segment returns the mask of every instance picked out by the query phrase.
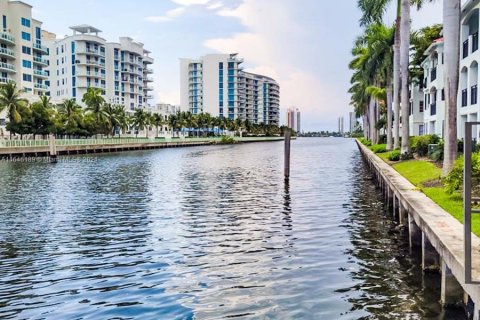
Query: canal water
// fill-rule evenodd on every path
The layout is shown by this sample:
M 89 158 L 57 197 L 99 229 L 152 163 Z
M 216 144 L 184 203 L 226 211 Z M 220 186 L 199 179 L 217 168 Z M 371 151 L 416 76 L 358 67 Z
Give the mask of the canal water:
M 443 311 L 439 304 L 440 282 L 438 275 L 421 273 L 418 256 L 410 254 L 405 235 L 386 214 L 379 193 L 363 163 L 353 140 L 338 138 L 301 138 L 292 143 L 292 167 L 290 184 L 283 180 L 283 142 L 277 142 L 148 151 L 79 157 L 53 164 L 41 163 L 0 163 L 0 319 L 387 319 L 466 319 L 461 310 Z

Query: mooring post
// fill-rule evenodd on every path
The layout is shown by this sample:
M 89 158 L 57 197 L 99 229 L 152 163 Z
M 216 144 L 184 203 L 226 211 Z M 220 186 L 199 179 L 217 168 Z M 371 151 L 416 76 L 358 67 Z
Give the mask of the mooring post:
M 461 305 L 463 302 L 463 296 L 464 292 L 463 289 L 455 277 L 452 273 L 450 269 L 442 259 L 441 266 L 441 302 L 443 306 L 450 306 Z
M 285 179 L 289 179 L 290 173 L 290 146 L 291 134 L 290 130 L 286 129 L 284 135 L 285 146 L 284 151 L 284 173 Z
M 57 152 L 56 147 L 55 136 L 52 134 L 50 134 L 49 141 L 49 150 L 50 162 L 55 163 L 57 162 Z

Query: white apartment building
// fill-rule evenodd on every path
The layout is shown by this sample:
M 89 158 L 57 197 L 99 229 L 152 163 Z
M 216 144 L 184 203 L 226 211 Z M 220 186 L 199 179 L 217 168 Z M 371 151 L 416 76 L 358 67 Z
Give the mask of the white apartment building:
M 279 108 L 280 104 L 279 95 L 279 85 L 275 80 L 265 76 L 245 72 L 241 66 L 243 59 L 238 58 L 238 54 L 210 54 L 195 60 L 185 59 L 180 59 L 180 94 L 181 108 L 196 114 L 203 112 L 216 116 L 247 120 L 255 124 L 261 123 L 279 125 Z
M 422 64 L 424 71 L 424 86 L 423 90 L 424 94 L 424 104 L 423 121 L 424 123 L 423 134 L 435 134 L 443 138 L 444 129 L 445 107 L 445 103 L 443 71 L 444 67 L 443 50 L 443 37 L 434 41 L 425 52 L 426 58 Z M 417 134 L 420 134 L 420 127 Z M 415 120 L 419 121 L 418 116 Z
M 460 60 L 459 89 L 457 122 L 458 126 L 458 138 L 464 138 L 465 122 L 470 121 L 478 121 L 479 117 L 480 109 L 478 98 L 478 91 L 477 87 L 479 74 L 478 73 L 478 63 L 480 60 L 480 53 L 478 45 L 479 17 L 480 1 L 476 0 L 469 0 L 462 8 L 461 26 L 460 37 L 461 37 Z M 472 136 L 478 140 L 480 136 L 480 128 L 474 126 Z
M 0 39 L 0 83 L 5 83 L 9 81 L 14 81 L 20 89 L 24 89 L 26 98 L 33 99 L 39 95 L 48 94 L 49 89 L 47 80 L 49 75 L 45 69 L 48 65 L 48 60 L 45 58 L 48 54 L 48 49 L 43 45 L 42 38 L 41 22 L 32 18 L 32 6 L 20 1 L 16 1 L 0 0 L 0 16 L 1 20 Z M 5 114 L 0 114 L 0 127 L 5 126 Z
M 149 65 L 153 63 L 153 59 L 149 55 L 149 51 L 145 50 L 142 43 L 136 42 L 128 37 L 121 37 L 118 43 L 108 42 L 98 34 L 102 31 L 90 25 L 72 26 L 73 34 L 62 39 L 49 39 L 46 43 L 51 53 L 49 70 L 51 75 L 50 80 L 52 99 L 57 102 L 73 98 L 82 106 L 82 97 L 89 87 L 99 88 L 107 102 L 124 105 L 128 111 L 132 112 L 138 108 L 145 108 L 149 106 L 149 102 L 153 97 L 151 93 L 154 89 L 150 84 L 153 80 L 149 75 L 153 72 Z
M 424 97 L 423 85 L 423 81 L 419 84 L 411 84 L 410 89 L 410 108 L 409 127 L 409 131 L 410 136 L 422 135 L 425 134 L 424 114 L 425 110 Z

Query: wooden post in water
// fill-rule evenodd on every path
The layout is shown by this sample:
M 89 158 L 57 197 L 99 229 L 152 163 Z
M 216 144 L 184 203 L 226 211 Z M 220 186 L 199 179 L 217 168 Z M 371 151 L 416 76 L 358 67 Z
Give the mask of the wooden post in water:
M 55 137 L 52 133 L 49 138 L 49 152 L 50 162 L 55 163 L 57 162 L 57 153 L 55 139 Z
M 290 130 L 286 129 L 284 133 L 284 140 L 285 144 L 284 153 L 284 175 L 286 180 L 288 180 L 290 175 L 290 148 L 291 134 Z

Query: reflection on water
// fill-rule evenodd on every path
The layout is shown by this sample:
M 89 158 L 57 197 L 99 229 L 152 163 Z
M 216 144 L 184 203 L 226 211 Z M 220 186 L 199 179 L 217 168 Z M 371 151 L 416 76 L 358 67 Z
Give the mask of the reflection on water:
M 465 319 L 461 312 L 443 313 L 439 304 L 439 280 L 437 275 L 422 275 L 417 257 L 411 256 L 403 233 L 384 213 L 379 193 L 375 188 L 352 140 L 311 138 L 293 141 L 291 181 L 285 184 L 282 172 L 283 142 L 134 152 L 100 156 L 96 162 L 45 164 L 0 163 L 0 318 L 93 319 L 122 318 L 152 319 L 295 318 L 320 319 L 399 319 Z

